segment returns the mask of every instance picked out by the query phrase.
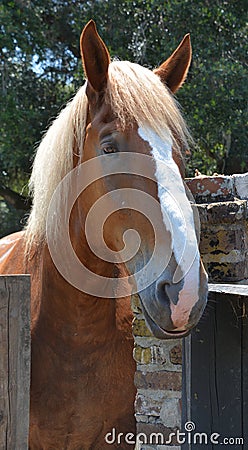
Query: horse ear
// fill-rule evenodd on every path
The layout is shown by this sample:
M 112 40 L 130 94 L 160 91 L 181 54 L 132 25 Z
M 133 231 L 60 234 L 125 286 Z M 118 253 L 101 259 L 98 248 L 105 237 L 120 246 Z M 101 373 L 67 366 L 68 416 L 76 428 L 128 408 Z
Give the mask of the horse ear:
M 102 92 L 106 86 L 107 82 L 107 76 L 108 68 L 110 61 L 110 56 L 108 51 L 104 43 L 100 37 L 97 31 L 95 23 L 93 20 L 90 20 L 83 30 L 80 39 L 80 48 L 83 66 L 84 68 L 85 74 L 90 84 L 93 88 L 98 93 Z
M 169 58 L 156 69 L 154 71 L 155 74 L 159 76 L 162 82 L 168 86 L 170 90 L 174 93 L 181 87 L 186 78 L 191 61 L 192 53 L 190 38 L 190 34 L 186 34 L 181 43 Z

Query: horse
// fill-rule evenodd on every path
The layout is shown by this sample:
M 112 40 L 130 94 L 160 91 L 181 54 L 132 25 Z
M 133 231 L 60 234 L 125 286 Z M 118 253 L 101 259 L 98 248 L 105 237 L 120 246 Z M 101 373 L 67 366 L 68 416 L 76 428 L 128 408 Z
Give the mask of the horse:
M 34 161 L 30 184 L 33 195 L 33 204 L 26 228 L 1 240 L 0 267 L 2 274 L 30 273 L 31 277 L 31 337 L 32 347 L 29 449 L 34 450 L 62 449 L 103 450 L 111 448 L 128 449 L 135 447 L 126 441 L 111 446 L 105 438 L 113 428 L 125 436 L 129 433 L 135 435 L 134 404 L 135 398 L 132 323 L 133 317 L 130 304 L 131 295 L 138 292 L 147 324 L 154 336 L 164 339 L 185 337 L 200 319 L 207 301 L 207 277 L 199 253 L 194 212 L 184 184 L 184 154 L 188 144 L 189 133 L 174 96 L 186 78 L 191 59 L 190 38 L 187 34 L 172 55 L 153 71 L 131 62 L 110 59 L 109 51 L 97 31 L 95 23 L 91 20 L 85 27 L 80 37 L 80 46 L 86 81 L 50 126 L 39 145 Z

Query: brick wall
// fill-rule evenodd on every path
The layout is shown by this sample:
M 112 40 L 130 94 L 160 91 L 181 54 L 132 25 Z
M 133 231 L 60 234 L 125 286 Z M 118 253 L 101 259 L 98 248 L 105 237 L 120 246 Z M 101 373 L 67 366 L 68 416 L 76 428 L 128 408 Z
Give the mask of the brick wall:
M 203 261 L 209 275 L 209 282 L 240 282 L 248 278 L 248 210 L 247 206 L 248 192 L 248 174 L 243 175 L 207 177 L 202 176 L 187 180 L 187 184 L 191 191 L 198 205 L 198 209 L 201 225 L 201 231 L 200 250 Z
M 201 223 L 201 230 L 200 249 L 203 261 L 208 272 L 210 282 L 248 282 L 248 209 L 247 205 L 248 193 L 248 174 L 242 175 L 205 177 L 207 176 L 200 176 L 186 181 L 196 201 Z M 154 338 L 146 326 L 137 295 L 132 298 L 132 306 L 134 314 L 133 331 L 135 341 L 134 358 L 137 364 L 137 370 L 135 376 L 135 383 L 137 391 L 135 410 L 137 425 L 137 433 L 141 433 L 139 438 L 143 443 L 138 448 L 142 450 L 176 450 L 180 448 L 175 441 L 168 445 L 161 445 L 161 440 L 157 443 L 151 439 L 153 433 L 161 433 L 167 442 L 169 434 L 181 428 L 182 352 L 182 340 L 176 340 L 162 341 Z M 145 443 L 145 436 L 147 436 L 147 442 Z

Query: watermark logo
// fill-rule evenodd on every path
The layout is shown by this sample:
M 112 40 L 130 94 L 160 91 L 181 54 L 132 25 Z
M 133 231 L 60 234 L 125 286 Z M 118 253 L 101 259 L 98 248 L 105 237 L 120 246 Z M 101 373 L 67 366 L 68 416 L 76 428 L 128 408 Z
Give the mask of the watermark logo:
M 225 437 L 216 432 L 209 434 L 205 432 L 196 432 L 196 423 L 189 421 L 184 424 L 184 431 L 177 430 L 174 432 L 169 433 L 169 435 L 165 437 L 161 432 L 146 434 L 142 432 L 135 435 L 132 433 L 126 433 L 119 432 L 114 428 L 105 435 L 105 442 L 110 445 L 119 445 L 124 444 L 137 445 L 138 449 L 140 444 L 157 445 L 166 445 L 175 444 L 179 445 L 183 444 L 202 445 L 210 446 L 217 445 L 227 445 L 231 446 L 244 445 L 244 438 L 240 437 Z
M 191 432 L 195 430 L 196 427 L 194 422 L 190 421 L 189 421 L 185 423 L 184 427 L 187 432 Z
M 66 175 L 57 187 L 52 197 L 49 207 L 46 227 L 47 241 L 51 256 L 58 271 L 71 285 L 88 294 L 104 298 L 125 297 L 127 290 L 127 284 L 132 287 L 132 293 L 136 293 L 150 286 L 165 270 L 175 249 L 173 245 L 165 251 L 163 239 L 163 226 L 170 234 L 172 243 L 177 244 L 177 262 L 183 270 L 175 271 L 177 275 L 177 282 L 187 274 L 194 262 L 198 251 L 196 238 L 192 232 L 193 214 L 190 203 L 186 196 L 180 176 L 178 180 L 181 184 L 177 198 L 175 189 L 171 192 L 165 181 L 160 187 L 165 193 L 170 201 L 169 210 L 155 198 L 140 188 L 118 187 L 118 181 L 114 188 L 108 189 L 108 184 L 112 176 L 127 176 L 128 181 L 132 177 L 142 177 L 143 183 L 152 181 L 159 184 L 154 174 L 154 161 L 151 156 L 135 153 L 130 154 L 124 152 L 114 156 L 102 155 L 84 162 Z M 104 239 L 104 223 L 114 212 L 128 209 L 137 211 L 147 218 L 152 226 L 155 238 L 153 251 L 149 260 L 134 273 L 120 279 L 102 276 L 89 269 L 78 257 L 72 245 L 69 226 L 72 209 L 79 196 L 83 196 L 86 189 L 95 182 L 100 180 L 105 189 L 88 211 L 82 232 L 86 235 L 87 242 L 93 254 L 104 261 L 116 264 L 124 263 L 136 257 L 144 236 L 140 236 L 135 229 L 135 224 L 123 233 L 123 250 L 116 252 L 107 246 Z M 171 167 L 162 161 L 158 161 L 165 180 L 171 178 Z M 195 227 L 200 229 L 200 221 L 196 213 Z M 189 216 L 192 220 L 189 227 Z M 180 245 L 177 243 L 180 236 Z

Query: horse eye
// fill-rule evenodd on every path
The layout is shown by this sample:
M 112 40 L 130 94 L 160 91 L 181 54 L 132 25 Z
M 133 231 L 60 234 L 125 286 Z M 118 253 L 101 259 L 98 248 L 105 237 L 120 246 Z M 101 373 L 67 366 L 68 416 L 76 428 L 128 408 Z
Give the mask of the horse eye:
M 102 151 L 106 154 L 114 153 L 117 152 L 117 148 L 114 146 L 110 144 L 104 144 L 106 145 L 102 145 Z

